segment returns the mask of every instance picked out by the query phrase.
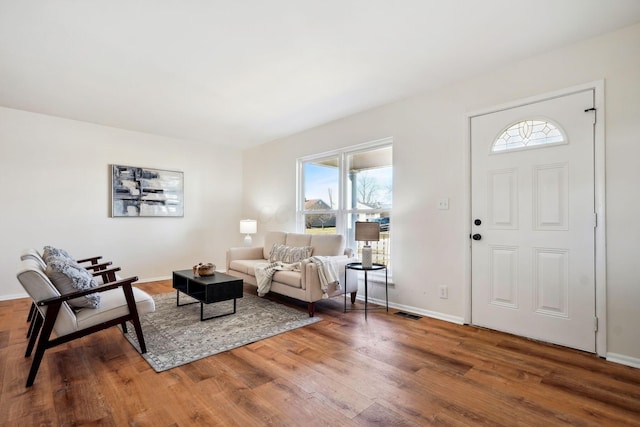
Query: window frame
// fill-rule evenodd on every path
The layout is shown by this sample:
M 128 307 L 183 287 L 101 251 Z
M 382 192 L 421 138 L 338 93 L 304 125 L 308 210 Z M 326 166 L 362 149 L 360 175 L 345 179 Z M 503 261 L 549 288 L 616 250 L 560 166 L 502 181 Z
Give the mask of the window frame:
M 566 133 L 562 127 L 552 119 L 544 117 L 535 116 L 525 118 L 512 123 L 504 128 L 494 139 L 494 140 L 490 147 L 490 155 L 497 155 L 526 150 L 540 149 L 550 147 L 570 144 Z M 526 143 L 519 147 L 510 147 L 506 139 L 504 147 L 505 148 L 497 149 L 497 142 L 511 129 L 525 122 L 532 122 L 532 127 L 534 122 L 552 126 L 552 130 L 556 130 L 560 135 L 561 140 L 559 141 L 537 143 L 531 144 L 529 143 L 536 140 L 528 138 Z
M 349 180 L 348 160 L 350 156 L 360 153 L 386 148 L 391 148 L 393 157 L 393 137 L 388 137 L 382 139 L 302 157 L 297 159 L 296 192 L 296 231 L 302 233 L 306 232 L 305 216 L 312 214 L 331 214 L 336 216 L 336 234 L 343 234 L 347 239 L 346 245 L 354 250 L 354 254 L 357 255 L 357 245 L 349 226 L 349 219 L 353 216 L 357 217 L 358 214 L 367 214 L 388 213 L 392 217 L 393 205 L 393 193 L 392 197 L 391 208 L 379 208 L 363 209 L 353 208 L 347 199 Z M 304 167 L 306 163 L 319 161 L 336 159 L 339 168 L 338 181 L 338 204 L 337 208 L 322 210 L 305 210 L 305 182 Z M 389 242 L 393 239 L 390 233 Z M 394 167 L 392 159 L 391 167 Z M 389 276 L 391 271 L 389 268 Z

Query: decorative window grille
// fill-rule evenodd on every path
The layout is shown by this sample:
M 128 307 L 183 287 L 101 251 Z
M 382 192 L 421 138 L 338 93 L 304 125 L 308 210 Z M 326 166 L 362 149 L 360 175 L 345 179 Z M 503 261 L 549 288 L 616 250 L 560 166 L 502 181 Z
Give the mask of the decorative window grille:
M 543 146 L 566 144 L 567 142 L 559 127 L 548 121 L 538 120 L 523 120 L 512 125 L 505 130 L 495 141 L 492 147 L 492 152 L 496 153 L 517 150 L 536 148 Z

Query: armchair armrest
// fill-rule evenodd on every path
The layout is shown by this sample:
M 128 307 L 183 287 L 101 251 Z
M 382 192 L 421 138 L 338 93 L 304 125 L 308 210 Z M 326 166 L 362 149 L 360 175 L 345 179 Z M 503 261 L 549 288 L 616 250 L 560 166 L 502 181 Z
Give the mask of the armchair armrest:
M 82 267 L 86 269 L 87 270 L 91 270 L 95 271 L 98 270 L 102 270 L 106 268 L 107 266 L 112 265 L 112 262 L 111 261 L 107 261 L 109 262 L 98 263 L 85 266 Z
M 115 267 L 113 268 L 100 270 L 92 272 L 92 275 L 95 277 L 101 276 L 104 284 L 116 281 L 116 277 L 115 273 L 121 270 L 121 268 L 119 267 Z
M 79 259 L 75 261 L 79 263 L 87 262 L 91 262 L 91 264 L 97 264 L 98 260 L 102 259 L 102 256 L 97 256 L 93 257 Z
M 74 292 L 62 294 L 59 296 L 42 300 L 37 302 L 37 306 L 48 306 L 54 304 L 58 304 L 79 297 L 98 292 L 102 292 L 120 287 L 129 287 L 130 289 L 132 283 L 138 280 L 137 275 L 132 277 L 98 286 L 90 289 L 74 291 Z

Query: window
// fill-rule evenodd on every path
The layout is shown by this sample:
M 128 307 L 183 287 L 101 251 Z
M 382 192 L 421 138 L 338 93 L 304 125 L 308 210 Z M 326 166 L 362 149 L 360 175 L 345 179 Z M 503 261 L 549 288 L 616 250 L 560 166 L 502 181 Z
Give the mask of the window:
M 303 162 L 303 172 L 302 170 L 304 194 L 302 210 L 304 218 L 304 228 L 306 234 L 317 233 L 336 234 L 336 215 L 339 205 L 338 201 L 340 182 L 339 157 L 334 156 Z
M 549 121 L 535 120 L 525 120 L 514 124 L 507 128 L 495 141 L 492 147 L 492 152 L 501 152 L 533 148 L 540 146 L 554 145 L 566 143 L 564 136 L 558 127 Z
M 374 221 L 380 223 L 381 234 L 379 242 L 369 242 L 373 250 L 373 262 L 386 264 L 390 269 L 391 264 L 390 240 L 391 230 L 393 182 L 392 139 L 387 139 L 320 155 L 307 157 L 298 161 L 298 225 L 307 234 L 325 233 L 346 235 L 347 246 L 357 250 L 359 258 L 364 242 L 354 242 L 355 221 Z

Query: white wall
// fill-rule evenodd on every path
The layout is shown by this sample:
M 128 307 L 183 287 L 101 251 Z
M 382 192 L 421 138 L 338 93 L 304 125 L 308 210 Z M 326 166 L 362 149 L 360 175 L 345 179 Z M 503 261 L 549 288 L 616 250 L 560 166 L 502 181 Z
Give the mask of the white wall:
M 469 225 L 467 167 L 466 113 L 481 109 L 605 78 L 606 90 L 606 119 L 607 241 L 608 353 L 628 359 L 640 366 L 640 338 L 637 331 L 640 323 L 640 263 L 637 259 L 639 254 L 640 224 L 636 216 L 640 210 L 640 169 L 637 164 L 640 150 L 640 24 L 514 64 L 501 67 L 492 72 L 442 89 L 344 119 L 246 151 L 244 155 L 244 209 L 252 216 L 260 218 L 259 233 L 274 229 L 295 230 L 295 162 L 298 157 L 390 136 L 394 137 L 394 202 L 393 219 L 394 287 L 389 296 L 394 303 L 459 319 L 464 317 Z M 436 200 L 443 197 L 450 198 L 450 210 L 436 210 Z M 449 285 L 449 300 L 438 299 L 439 285 Z
M 240 151 L 227 148 L 207 147 L 182 141 L 0 107 L 0 180 L 2 188 L 0 266 L 0 300 L 25 294 L 15 277 L 20 251 L 30 247 L 40 249 L 47 244 L 67 249 L 75 257 L 99 255 L 121 267 L 123 276 L 135 275 L 142 279 L 170 277 L 172 270 L 189 268 L 197 262 L 212 262 L 224 267 L 226 247 L 241 244 L 242 238 L 236 225 L 241 217 L 242 160 Z M 110 167 L 112 163 L 183 171 L 185 182 L 185 214 L 183 218 L 110 218 Z

